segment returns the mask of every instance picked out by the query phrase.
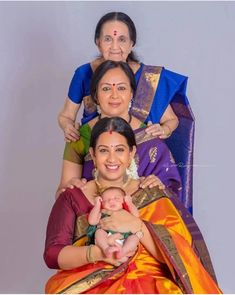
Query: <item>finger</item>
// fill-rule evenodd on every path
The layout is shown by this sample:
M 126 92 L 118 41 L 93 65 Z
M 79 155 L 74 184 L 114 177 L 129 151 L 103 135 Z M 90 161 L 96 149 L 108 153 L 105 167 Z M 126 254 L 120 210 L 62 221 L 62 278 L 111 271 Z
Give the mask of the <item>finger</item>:
M 147 126 L 151 126 L 152 125 L 152 121 L 148 121 Z
M 74 126 L 76 130 L 79 130 L 80 128 L 80 124 L 77 122 L 75 122 L 75 126 Z

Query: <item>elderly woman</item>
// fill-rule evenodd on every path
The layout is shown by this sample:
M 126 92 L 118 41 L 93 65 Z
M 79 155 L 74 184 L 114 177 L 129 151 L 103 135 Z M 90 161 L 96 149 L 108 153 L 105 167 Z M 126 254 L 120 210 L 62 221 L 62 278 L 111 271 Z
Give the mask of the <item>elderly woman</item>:
M 201 254 L 194 250 L 193 238 L 180 214 L 186 209 L 181 205 L 179 212 L 174 205 L 174 197 L 168 198 L 164 192 L 155 187 L 151 189 L 139 189 L 139 180 L 128 177 L 127 170 L 134 157 L 136 150 L 135 134 L 129 124 L 123 119 L 118 117 L 110 118 L 106 117 L 98 121 L 92 129 L 90 144 L 90 153 L 93 159 L 97 171 L 95 179 L 88 182 L 85 189 L 76 188 L 67 190 L 59 196 L 53 207 L 48 221 L 46 243 L 44 255 L 45 261 L 50 268 L 61 269 L 58 273 L 51 277 L 46 285 L 46 293 L 95 293 L 99 294 L 110 293 L 130 294 L 185 293 L 211 293 L 216 294 L 221 292 L 213 278 L 213 269 L 209 258 L 204 259 L 205 251 Z M 94 205 L 95 199 L 100 190 L 112 186 L 123 188 L 127 194 L 131 196 L 134 203 L 139 209 L 140 216 L 136 217 L 125 210 L 120 210 L 113 213 L 106 210 L 107 216 L 100 221 L 101 229 L 122 232 L 130 232 L 138 237 L 140 242 L 137 251 L 132 257 L 130 252 L 126 257 L 126 262 L 119 261 L 115 256 L 108 258 L 97 245 L 86 245 L 87 215 Z M 191 216 L 190 227 L 197 227 Z M 199 246 L 204 247 L 203 239 Z M 197 236 L 201 233 L 198 231 Z
M 123 62 L 105 61 L 96 69 L 91 82 L 91 95 L 99 107 L 100 111 L 100 115 L 80 127 L 80 139 L 75 142 L 66 143 L 63 161 L 62 176 L 57 195 L 63 190 L 70 185 L 82 186 L 82 182 L 80 180 L 82 177 L 88 180 L 92 179 L 93 162 L 88 153 L 89 148 L 91 131 L 95 123 L 102 117 L 110 117 L 119 116 L 128 121 L 135 132 L 137 143 L 137 151 L 135 159 L 138 166 L 138 176 L 148 176 L 141 183 L 141 187 L 156 185 L 160 185 L 161 188 L 167 188 L 181 199 L 181 182 L 179 174 L 173 158 L 166 144 L 156 136 L 146 133 L 146 126 L 130 112 L 130 104 L 136 88 L 136 84 L 134 75 L 131 69 L 127 63 Z
M 75 122 L 76 116 L 82 102 L 84 103 L 84 110 L 82 123 L 86 123 L 97 115 L 97 110 L 96 105 L 90 97 L 90 83 L 93 72 L 102 61 L 106 60 L 123 61 L 128 63 L 135 74 L 135 79 L 138 85 L 137 90 L 131 104 L 131 113 L 137 117 L 141 121 L 146 123 L 150 121 L 157 125 L 157 130 L 153 133 L 163 139 L 167 138 L 167 144 L 172 152 L 178 166 L 180 174 L 184 184 L 182 191 L 182 197 L 185 205 L 190 211 L 192 204 L 192 172 L 193 150 L 194 126 L 194 119 L 186 95 L 187 78 L 186 77 L 170 71 L 162 67 L 154 66 L 147 66 L 137 60 L 132 50 L 135 45 L 137 36 L 135 25 L 129 16 L 121 12 L 112 12 L 103 16 L 97 24 L 95 32 L 95 42 L 101 54 L 100 58 L 79 67 L 76 71 L 71 82 L 68 95 L 63 108 L 58 117 L 59 123 L 64 132 L 66 140 L 75 141 L 79 138 L 79 133 L 75 126 Z M 149 132 L 152 131 L 150 126 Z

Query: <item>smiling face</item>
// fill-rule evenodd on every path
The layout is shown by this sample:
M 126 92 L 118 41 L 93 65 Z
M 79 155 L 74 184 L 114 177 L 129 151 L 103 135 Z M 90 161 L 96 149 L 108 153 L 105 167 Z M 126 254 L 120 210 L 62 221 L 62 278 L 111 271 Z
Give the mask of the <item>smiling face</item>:
M 113 131 L 114 132 L 103 132 L 98 138 L 94 152 L 90 147 L 90 152 L 93 159 L 95 165 L 99 173 L 98 172 L 99 181 L 107 182 L 107 186 L 108 185 L 112 184 L 113 187 L 116 183 L 118 187 L 120 183 L 122 183 L 126 175 L 126 168 L 128 168 L 135 153 L 136 149 L 134 145 L 132 152 L 130 149 L 124 136 L 118 133 Z
M 133 47 L 133 42 L 130 38 L 129 32 L 128 28 L 126 24 L 120 21 L 109 21 L 105 23 L 104 23 L 102 27 L 99 39 L 95 40 L 101 54 L 105 60 L 122 61 L 126 61 L 128 56 L 130 53 Z
M 99 83 L 97 89 L 97 100 L 100 106 L 101 114 L 108 117 L 118 116 L 126 119 L 130 116 L 128 114 L 129 104 L 133 95 L 129 79 L 126 75 L 121 68 L 115 68 L 107 71 L 102 78 Z
M 108 189 L 102 193 L 102 207 L 105 209 L 115 211 L 121 210 L 123 208 L 124 196 L 123 192 L 119 189 L 117 188 L 112 188 Z

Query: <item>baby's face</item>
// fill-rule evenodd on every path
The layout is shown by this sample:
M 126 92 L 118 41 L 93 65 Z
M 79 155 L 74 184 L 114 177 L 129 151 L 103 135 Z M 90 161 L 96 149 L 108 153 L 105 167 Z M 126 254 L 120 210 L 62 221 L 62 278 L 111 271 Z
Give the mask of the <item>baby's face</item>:
M 103 208 L 108 210 L 117 211 L 123 208 L 124 197 L 122 192 L 118 190 L 114 189 L 109 189 L 111 190 L 105 191 L 102 195 L 102 204 Z

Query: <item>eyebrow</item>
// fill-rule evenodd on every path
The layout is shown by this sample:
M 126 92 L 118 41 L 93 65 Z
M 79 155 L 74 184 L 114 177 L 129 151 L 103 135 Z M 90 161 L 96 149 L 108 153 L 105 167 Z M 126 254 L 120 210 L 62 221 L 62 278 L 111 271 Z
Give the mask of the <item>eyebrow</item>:
M 125 147 L 127 146 L 123 144 L 120 144 L 116 145 L 111 147 Z M 106 147 L 104 148 L 108 148 L 111 146 L 103 145 L 98 145 L 97 148 Z
M 130 83 L 124 82 L 112 83 L 104 82 L 99 84 L 102 85 L 111 85 L 112 87 L 113 84 L 118 85 L 123 84 L 127 85 Z

